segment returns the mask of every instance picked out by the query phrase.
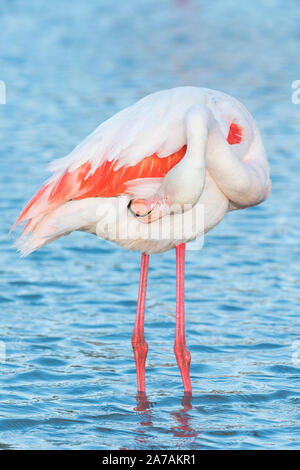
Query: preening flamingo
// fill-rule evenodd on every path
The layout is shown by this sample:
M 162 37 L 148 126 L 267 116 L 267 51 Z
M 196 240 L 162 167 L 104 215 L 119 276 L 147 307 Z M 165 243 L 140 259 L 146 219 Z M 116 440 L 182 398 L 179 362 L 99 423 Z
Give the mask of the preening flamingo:
M 144 318 L 149 254 L 160 253 L 176 247 L 176 328 L 174 350 L 182 378 L 185 392 L 192 393 L 189 369 L 191 357 L 186 345 L 184 322 L 184 272 L 186 243 L 206 233 L 222 220 L 227 212 L 259 204 L 268 197 L 271 185 L 268 165 L 263 144 L 255 121 L 242 104 L 235 99 L 223 93 L 203 88 L 189 87 L 180 87 L 151 94 L 104 122 L 68 155 L 51 163 L 49 168 L 53 175 L 34 196 L 22 211 L 13 228 L 20 222 L 26 221 L 27 225 L 17 244 L 23 256 L 75 230 L 86 231 L 116 243 L 127 249 L 140 251 L 142 255 L 136 319 L 132 339 L 132 343 L 136 365 L 138 392 L 145 392 L 145 364 L 148 348 L 144 335 Z

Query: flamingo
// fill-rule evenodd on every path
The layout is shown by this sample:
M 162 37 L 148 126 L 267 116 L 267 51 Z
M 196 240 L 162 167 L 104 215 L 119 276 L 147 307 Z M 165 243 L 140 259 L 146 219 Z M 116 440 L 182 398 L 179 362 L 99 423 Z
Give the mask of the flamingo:
M 125 249 L 141 251 L 141 265 L 136 317 L 132 338 L 132 344 L 136 366 L 138 393 L 145 393 L 145 364 L 148 348 L 144 335 L 144 321 L 149 255 L 176 248 L 176 323 L 174 351 L 182 378 L 185 393 L 191 396 L 190 364 L 191 356 L 186 344 L 184 310 L 184 276 L 186 243 L 204 235 L 221 221 L 227 212 L 257 205 L 268 197 L 271 186 L 268 163 L 260 134 L 254 119 L 238 100 L 222 92 L 198 87 L 179 87 L 153 93 L 114 115 L 99 126 L 68 155 L 51 163 L 49 169 L 52 174 L 21 212 L 12 229 L 21 222 L 27 222 L 24 231 L 16 244 L 23 257 L 73 230 L 85 231 L 116 243 Z

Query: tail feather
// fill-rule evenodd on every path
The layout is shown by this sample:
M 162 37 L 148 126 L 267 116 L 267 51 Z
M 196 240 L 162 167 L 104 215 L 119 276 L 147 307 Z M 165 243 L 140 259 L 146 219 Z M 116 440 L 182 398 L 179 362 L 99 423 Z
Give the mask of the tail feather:
M 95 231 L 96 224 L 99 218 L 97 215 L 97 208 L 99 204 L 99 199 L 95 198 L 91 198 L 77 201 L 69 201 L 55 209 L 43 215 L 39 215 L 29 219 L 28 223 L 21 237 L 16 241 L 15 245 L 23 258 L 41 247 L 52 242 L 60 237 L 68 234 L 75 230 Z

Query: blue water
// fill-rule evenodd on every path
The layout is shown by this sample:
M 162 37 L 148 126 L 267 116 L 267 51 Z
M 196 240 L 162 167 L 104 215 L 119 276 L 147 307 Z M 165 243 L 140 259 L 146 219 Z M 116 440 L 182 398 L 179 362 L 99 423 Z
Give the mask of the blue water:
M 135 0 L 127 2 L 64 0 L 2 0 L 0 26 L 0 77 L 7 85 L 7 105 L 0 105 L 0 280 L 0 351 L 2 358 L 0 365 L 0 448 L 7 449 L 221 449 L 300 448 L 300 432 L 299 227 L 300 106 L 292 103 L 292 81 L 300 79 L 299 56 L 300 8 L 297 0 L 238 2 Z M 135 370 L 131 345 L 139 277 L 139 253 L 130 253 L 87 234 L 75 233 L 48 246 L 25 259 L 19 259 L 7 232 L 24 204 L 46 177 L 45 168 L 49 161 L 66 154 L 104 119 L 150 92 L 179 85 L 197 85 L 223 90 L 243 101 L 258 121 L 271 162 L 273 189 L 270 199 L 261 206 L 231 214 L 205 238 L 204 250 L 187 253 L 186 324 L 187 341 L 192 355 L 191 375 L 195 394 L 191 401 L 183 400 L 182 384 L 173 353 L 175 322 L 175 252 L 151 256 L 145 330 L 149 346 L 147 369 L 148 400 L 137 403 Z

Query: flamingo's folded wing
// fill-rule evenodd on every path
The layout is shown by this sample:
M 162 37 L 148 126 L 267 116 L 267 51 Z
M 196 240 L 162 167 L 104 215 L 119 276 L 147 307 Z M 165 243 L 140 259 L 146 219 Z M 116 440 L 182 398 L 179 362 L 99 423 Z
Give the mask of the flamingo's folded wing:
M 126 193 L 126 183 L 137 178 L 162 178 L 185 155 L 185 143 L 184 126 L 174 114 L 170 112 L 167 99 L 163 105 L 159 92 L 141 100 L 134 105 L 118 113 L 103 123 L 90 135 L 84 140 L 66 157 L 53 161 L 49 166 L 49 170 L 53 172 L 52 176 L 31 199 L 18 218 L 13 228 L 21 221 L 27 221 L 42 214 L 47 213 L 67 201 L 92 197 L 111 197 Z
M 170 103 L 172 99 L 171 92 L 166 100 L 162 102 L 161 91 L 139 101 L 134 105 L 122 111 L 103 123 L 68 155 L 51 163 L 49 168 L 54 174 L 32 198 L 21 213 L 13 227 L 23 221 L 27 221 L 26 233 L 32 230 L 38 217 L 46 214 L 68 201 L 99 197 L 112 197 L 129 193 L 131 188 L 139 186 L 128 184 L 134 180 L 140 180 L 144 178 L 160 181 L 183 157 L 186 151 L 186 138 L 184 122 L 179 117 L 180 113 L 173 112 Z M 241 139 L 238 126 L 233 122 L 230 127 L 227 139 L 230 144 L 238 144 Z

